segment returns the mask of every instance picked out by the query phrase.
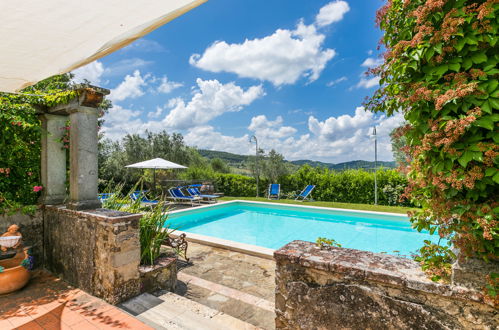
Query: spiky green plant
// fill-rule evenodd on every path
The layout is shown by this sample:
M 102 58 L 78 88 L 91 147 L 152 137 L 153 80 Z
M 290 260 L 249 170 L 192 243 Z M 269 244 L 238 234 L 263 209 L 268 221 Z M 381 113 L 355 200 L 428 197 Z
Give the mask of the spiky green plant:
M 141 254 L 141 264 L 152 265 L 161 254 L 161 246 L 164 242 L 174 230 L 169 228 L 167 224 L 168 216 L 166 205 L 168 205 L 163 196 L 155 197 L 160 202 L 152 208 L 144 207 L 139 199 L 133 201 L 129 196 L 140 187 L 142 187 L 142 180 L 139 180 L 127 194 L 121 194 L 124 188 L 124 184 L 110 185 L 105 189 L 105 193 L 112 194 L 111 197 L 103 201 L 103 207 L 110 209 L 132 213 L 143 213 L 139 223 L 140 235 L 139 235 Z

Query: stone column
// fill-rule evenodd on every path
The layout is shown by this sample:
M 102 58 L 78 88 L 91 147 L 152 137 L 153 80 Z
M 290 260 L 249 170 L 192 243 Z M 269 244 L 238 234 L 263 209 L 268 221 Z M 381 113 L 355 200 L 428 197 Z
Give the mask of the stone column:
M 44 188 L 40 200 L 41 204 L 50 204 L 54 205 L 63 203 L 66 196 L 66 153 L 60 140 L 64 133 L 63 128 L 68 117 L 59 115 L 44 114 L 40 116 L 42 124 L 41 153 L 41 180 Z
M 98 193 L 98 127 L 97 123 L 98 119 L 98 110 L 95 108 L 80 106 L 76 108 L 69 110 L 71 123 L 70 136 L 70 200 L 67 207 L 75 210 L 100 208 L 101 204 L 97 197 Z

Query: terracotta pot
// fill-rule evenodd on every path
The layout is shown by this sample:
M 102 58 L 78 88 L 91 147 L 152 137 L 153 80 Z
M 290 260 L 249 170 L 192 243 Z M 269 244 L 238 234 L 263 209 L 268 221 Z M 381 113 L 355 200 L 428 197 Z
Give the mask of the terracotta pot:
M 0 260 L 0 266 L 4 267 L 4 270 L 0 274 L 0 294 L 4 294 L 8 293 L 13 292 L 20 289 L 26 285 L 29 280 L 30 276 L 30 272 L 25 268 L 17 263 L 17 266 L 12 266 L 13 261 L 7 259 L 7 260 Z

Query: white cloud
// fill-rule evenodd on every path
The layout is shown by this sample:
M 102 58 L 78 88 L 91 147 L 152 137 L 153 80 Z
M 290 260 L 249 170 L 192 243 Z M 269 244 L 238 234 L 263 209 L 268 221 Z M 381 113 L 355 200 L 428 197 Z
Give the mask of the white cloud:
M 376 58 L 368 57 L 361 65 L 361 66 L 371 68 L 376 67 L 384 63 L 383 59 L 379 58 Z
M 222 84 L 216 80 L 207 80 L 197 79 L 197 88 L 193 88 L 193 96 L 188 102 L 179 97 L 170 99 L 164 107 L 158 107 L 153 111 L 146 112 L 143 117 L 140 111 L 133 111 L 116 104 L 104 118 L 105 121 L 103 131 L 108 139 L 118 139 L 127 134 L 142 134 L 147 130 L 157 132 L 166 129 L 170 131 L 198 131 L 201 127 L 205 127 L 202 131 L 208 134 L 206 123 L 226 112 L 237 112 L 265 94 L 262 86 L 251 86 L 245 90 L 233 83 Z M 142 87 L 158 79 L 147 75 L 142 77 L 138 71 L 132 76 L 127 76 L 123 82 L 112 92 L 113 100 L 122 100 L 128 97 L 139 96 L 143 93 Z M 169 109 L 167 115 L 162 114 Z M 188 136 L 193 136 L 193 133 Z
M 203 125 L 226 112 L 236 112 L 240 110 L 265 94 L 261 85 L 249 87 L 246 91 L 232 82 L 231 83 L 223 84 L 216 80 L 203 80 L 199 78 L 196 81 L 199 89 L 195 91 L 191 100 L 186 103 L 183 99 L 179 98 L 170 101 L 169 105 L 173 108 L 163 121 L 165 126 L 177 129 L 186 129 L 192 127 Z
M 378 86 L 381 78 L 379 77 L 377 77 L 367 78 L 363 75 L 360 80 L 355 87 L 358 88 L 364 88 L 368 89 L 373 87 Z
M 344 115 L 337 117 L 331 117 L 321 121 L 311 116 L 309 120 L 309 132 L 302 134 L 297 134 L 297 130 L 292 127 L 284 126 L 282 117 L 278 117 L 274 120 L 269 120 L 263 115 L 253 117 L 249 126 L 251 133 L 257 136 L 260 147 L 267 151 L 274 149 L 283 154 L 288 160 L 305 159 L 318 160 L 335 163 L 353 160 L 372 160 L 374 156 L 374 147 L 371 135 L 373 126 L 377 125 L 378 141 L 378 156 L 380 160 L 393 160 L 389 135 L 393 128 L 398 127 L 403 121 L 403 117 L 400 113 L 392 117 L 376 116 L 371 113 L 365 112 L 363 108 L 359 106 L 353 115 Z M 186 137 L 186 143 L 207 149 L 225 151 L 243 154 L 250 154 L 254 152 L 254 146 L 248 143 L 248 133 L 239 137 L 224 135 L 210 126 L 203 127 L 190 130 Z
M 278 139 L 288 137 L 296 133 L 297 131 L 294 127 L 286 126 L 282 126 L 283 120 L 282 116 L 278 116 L 275 121 L 268 120 L 265 115 L 258 115 L 260 116 L 253 117 L 250 124 L 248 128 L 249 130 L 254 132 L 258 136 L 267 139 Z
M 160 85 L 157 87 L 157 91 L 161 93 L 167 94 L 174 90 L 175 89 L 183 86 L 183 84 L 178 82 L 173 81 L 169 81 L 167 77 L 165 76 L 163 76 L 160 81 Z
M 111 92 L 108 98 L 113 101 L 122 101 L 128 98 L 136 98 L 144 95 L 143 87 L 147 86 L 147 80 L 151 76 L 147 74 L 144 76 L 142 76 L 139 70 L 135 70 L 133 75 L 126 75 L 123 81 L 115 88 Z
M 326 65 L 335 55 L 334 49 L 322 49 L 325 35 L 318 33 L 314 25 L 306 25 L 300 20 L 295 30 L 279 29 L 269 36 L 250 40 L 246 39 L 243 43 L 228 44 L 224 41 L 217 41 L 207 48 L 202 55 L 195 54 L 189 59 L 190 64 L 202 69 L 213 72 L 231 72 L 236 74 L 240 77 L 251 78 L 270 81 L 276 86 L 295 83 L 300 77 L 308 77 L 309 81 L 313 81 L 317 79 Z
M 162 115 L 164 108 L 157 106 L 156 109 L 156 111 L 152 112 L 152 111 L 147 114 L 148 118 L 158 118 Z
M 247 154 L 254 150 L 254 146 L 249 143 L 249 138 L 248 134 L 238 137 L 227 136 L 217 131 L 211 126 L 202 126 L 190 130 L 184 137 L 185 142 L 189 145 L 203 149 L 218 150 L 240 154 Z
M 320 27 L 326 26 L 338 21 L 342 20 L 344 15 L 351 9 L 346 1 L 337 0 L 329 3 L 321 8 L 319 12 L 316 17 L 316 25 Z
M 142 122 L 139 117 L 140 115 L 140 111 L 135 111 L 127 109 L 115 104 L 104 117 L 104 126 L 102 130 L 106 137 L 115 140 L 119 139 L 128 133 L 136 133 L 137 128 L 141 126 Z
M 327 87 L 331 87 L 340 83 L 347 80 L 348 78 L 345 76 L 343 76 L 335 80 L 331 81 L 326 84 Z
M 88 64 L 73 71 L 74 76 L 73 80 L 78 83 L 82 83 L 86 80 L 90 81 L 91 84 L 96 85 L 100 85 L 102 76 L 104 72 L 104 67 L 102 63 L 98 61 L 95 61 Z
M 310 116 L 308 124 L 309 130 L 314 134 L 330 141 L 336 140 L 341 138 L 353 131 L 359 128 L 373 125 L 374 121 L 374 114 L 371 112 L 365 111 L 363 107 L 357 107 L 353 117 L 345 114 L 338 117 L 330 117 L 322 122 L 318 121 L 314 116 Z

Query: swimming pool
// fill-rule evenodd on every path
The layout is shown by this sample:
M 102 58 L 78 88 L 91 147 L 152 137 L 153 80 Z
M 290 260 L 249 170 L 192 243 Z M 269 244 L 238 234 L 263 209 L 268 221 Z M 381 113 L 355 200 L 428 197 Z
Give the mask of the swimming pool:
M 333 238 L 345 248 L 350 248 L 399 255 L 409 256 L 422 246 L 424 239 L 437 242 L 439 237 L 425 232 L 420 233 L 412 229 L 408 217 L 403 215 L 388 213 L 333 209 L 305 206 L 292 206 L 283 204 L 239 201 L 230 202 L 187 210 L 172 212 L 169 217 L 168 226 L 183 232 L 237 242 L 270 249 L 277 249 L 294 240 L 314 241 L 319 237 Z

